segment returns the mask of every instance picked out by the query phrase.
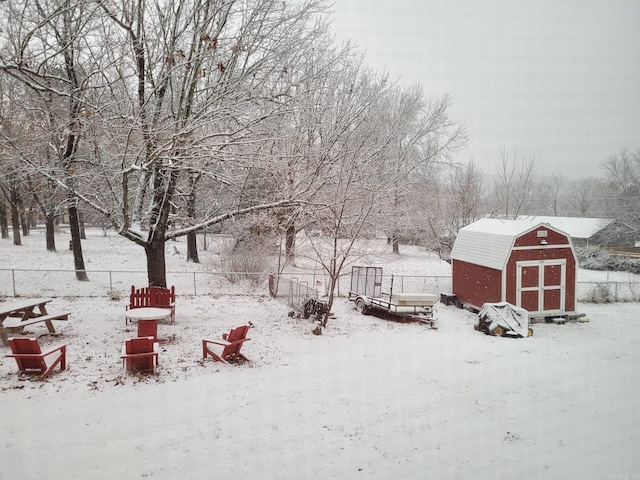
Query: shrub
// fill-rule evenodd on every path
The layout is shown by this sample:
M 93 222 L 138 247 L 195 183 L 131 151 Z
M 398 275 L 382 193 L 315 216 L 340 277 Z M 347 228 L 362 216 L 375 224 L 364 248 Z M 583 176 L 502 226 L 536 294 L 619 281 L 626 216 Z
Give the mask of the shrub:
M 610 303 L 615 302 L 615 296 L 610 290 L 609 286 L 605 283 L 598 283 L 587 293 L 584 299 L 585 302 L 594 303 Z
M 636 274 L 640 274 L 640 259 L 633 259 L 623 255 L 615 255 L 604 249 L 599 247 L 584 247 L 582 248 L 577 248 L 576 251 L 579 266 L 586 269 L 604 271 L 619 271 L 628 272 Z
M 268 247 L 268 242 L 263 238 L 259 237 L 258 239 L 252 241 L 244 239 L 242 242 L 235 241 L 229 242 L 220 249 L 220 259 L 221 265 L 225 278 L 231 282 L 236 283 L 241 280 L 247 280 L 253 285 L 259 285 L 265 280 L 265 272 L 269 269 L 271 261 L 270 254 L 273 249 Z

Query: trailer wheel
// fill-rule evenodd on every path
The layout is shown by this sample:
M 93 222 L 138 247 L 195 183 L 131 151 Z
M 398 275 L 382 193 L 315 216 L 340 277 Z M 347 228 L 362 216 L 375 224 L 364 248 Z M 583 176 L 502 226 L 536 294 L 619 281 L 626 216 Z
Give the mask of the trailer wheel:
M 370 310 L 363 299 L 358 297 L 355 301 L 356 310 L 362 314 L 364 315 L 368 315 Z
M 505 335 L 505 331 L 503 327 L 499 325 L 494 329 L 493 334 L 493 335 L 502 337 L 503 336 Z

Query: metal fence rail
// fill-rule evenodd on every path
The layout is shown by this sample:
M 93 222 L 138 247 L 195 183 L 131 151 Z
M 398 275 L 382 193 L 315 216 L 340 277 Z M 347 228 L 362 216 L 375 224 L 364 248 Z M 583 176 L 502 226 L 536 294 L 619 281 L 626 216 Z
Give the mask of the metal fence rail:
M 0 297 L 25 296 L 39 297 L 43 296 L 60 297 L 128 297 L 131 285 L 142 286 L 148 283 L 146 271 L 86 271 L 89 281 L 78 281 L 74 270 L 46 270 L 0 269 Z M 267 294 L 269 290 L 269 275 L 246 272 L 167 272 L 167 284 L 175 286 L 177 295 L 193 296 L 206 295 L 242 295 L 249 291 Z M 630 281 L 616 281 L 596 282 L 577 282 L 576 298 L 580 302 L 597 302 L 640 301 L 640 282 Z M 324 275 L 300 273 L 291 274 L 273 275 L 278 279 L 277 297 L 288 297 L 294 308 L 304 298 L 316 298 L 324 296 L 328 282 Z M 452 291 L 451 276 L 418 276 L 382 275 L 382 292 L 404 292 L 437 294 Z M 345 279 L 339 279 L 336 296 L 347 296 L 350 283 L 350 273 Z

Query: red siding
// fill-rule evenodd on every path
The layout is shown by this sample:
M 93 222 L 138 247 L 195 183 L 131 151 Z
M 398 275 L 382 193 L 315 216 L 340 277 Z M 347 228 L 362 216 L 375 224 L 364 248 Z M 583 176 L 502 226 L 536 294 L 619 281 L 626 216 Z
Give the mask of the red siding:
M 539 246 L 542 239 L 545 240 L 548 245 L 569 245 L 569 240 L 567 236 L 543 227 L 540 227 L 517 238 L 514 243 L 514 247 L 533 246 Z M 546 237 L 538 237 L 538 231 L 547 231 Z
M 453 290 L 458 300 L 479 307 L 488 302 L 492 303 L 502 301 L 501 296 L 501 271 L 457 260 L 452 260 L 452 282 Z

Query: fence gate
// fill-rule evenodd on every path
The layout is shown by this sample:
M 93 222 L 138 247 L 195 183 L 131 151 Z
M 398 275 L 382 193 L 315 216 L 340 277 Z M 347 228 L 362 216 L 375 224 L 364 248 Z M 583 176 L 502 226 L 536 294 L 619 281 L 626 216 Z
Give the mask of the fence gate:
M 301 282 L 296 278 L 286 278 L 279 275 L 270 274 L 269 277 L 269 287 L 270 295 L 285 304 L 297 310 L 302 311 L 306 302 L 310 299 L 318 299 L 318 293 L 316 289 L 309 286 L 306 281 Z

